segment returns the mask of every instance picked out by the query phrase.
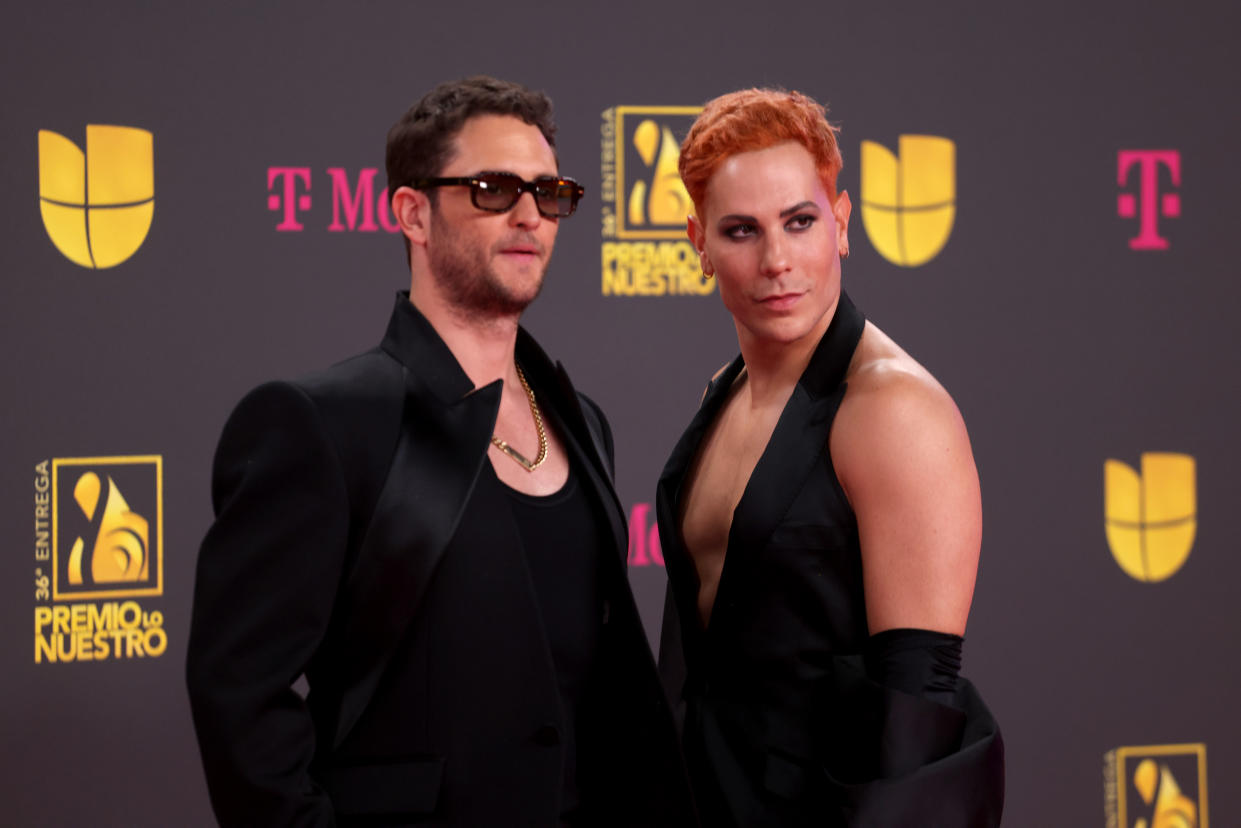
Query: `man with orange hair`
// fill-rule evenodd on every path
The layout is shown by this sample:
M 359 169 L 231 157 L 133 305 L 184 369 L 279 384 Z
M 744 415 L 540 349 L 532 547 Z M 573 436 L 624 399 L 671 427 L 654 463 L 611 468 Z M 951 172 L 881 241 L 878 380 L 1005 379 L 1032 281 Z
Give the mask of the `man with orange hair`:
M 742 152 L 764 149 L 786 141 L 799 142 L 810 154 L 831 203 L 837 200 L 836 180 L 843 163 L 836 139 L 837 128 L 827 122 L 825 107 L 796 91 L 786 93 L 765 89 L 747 89 L 722 96 L 710 102 L 693 125 L 682 146 L 679 161 L 679 172 L 695 206 L 696 215 L 701 216 L 708 182 L 717 169 L 730 157 Z
M 745 89 L 708 103 L 681 147 L 680 173 L 695 205 L 687 227 L 705 275 L 716 278 L 723 303 L 734 319 L 741 354 L 711 379 L 701 405 L 661 475 L 656 504 L 670 585 L 660 660 L 666 685 L 683 718 L 686 754 L 705 826 L 991 826 L 999 824 L 1003 798 L 1003 749 L 997 726 L 973 686 L 959 675 L 962 640 L 973 592 L 981 539 L 981 501 L 968 434 L 953 400 L 934 377 L 863 316 L 841 289 L 841 263 L 848 253 L 849 196 L 835 189 L 841 157 L 823 106 L 796 92 Z

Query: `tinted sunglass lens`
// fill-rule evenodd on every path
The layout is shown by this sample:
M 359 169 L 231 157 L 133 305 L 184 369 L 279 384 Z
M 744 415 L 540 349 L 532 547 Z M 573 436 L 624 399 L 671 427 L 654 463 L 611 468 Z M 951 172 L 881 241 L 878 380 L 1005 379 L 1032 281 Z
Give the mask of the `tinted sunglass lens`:
M 509 209 L 517 201 L 521 179 L 516 176 L 488 175 L 478 177 L 472 189 L 472 193 L 475 206 L 485 210 L 501 212 Z
M 559 209 L 558 196 L 558 188 L 559 180 L 552 178 L 538 178 L 533 182 L 535 199 L 540 213 L 547 217 L 556 217 L 562 215 Z
M 575 184 L 565 182 L 561 182 L 557 189 L 558 216 L 569 216 L 574 212 L 578 198 L 578 190 Z
M 567 217 L 573 213 L 576 205 L 577 197 L 577 188 L 575 184 L 564 179 L 554 179 L 550 178 L 537 180 L 538 205 L 541 212 L 546 216 Z

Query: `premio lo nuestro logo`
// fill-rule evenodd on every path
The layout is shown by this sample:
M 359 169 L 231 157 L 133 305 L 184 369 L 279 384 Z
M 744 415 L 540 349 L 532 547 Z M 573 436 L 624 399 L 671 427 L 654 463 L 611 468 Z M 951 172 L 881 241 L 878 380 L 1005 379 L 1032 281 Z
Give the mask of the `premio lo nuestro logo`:
M 911 267 L 923 265 L 935 257 L 948 241 L 955 221 L 956 183 L 955 166 L 956 148 L 954 142 L 946 138 L 926 135 L 900 135 L 899 140 L 899 157 L 881 144 L 864 140 L 861 145 L 861 203 L 863 224 L 872 244 L 885 259 L 898 266 Z
M 686 235 L 686 222 L 693 205 L 677 171 L 680 142 L 702 108 L 686 106 L 616 106 L 603 112 L 601 129 L 602 215 L 602 295 L 611 296 L 706 295 L 714 290 L 714 280 L 704 279 L 695 250 Z
M 161 455 L 139 456 L 54 458 L 35 465 L 35 663 L 48 663 L 160 656 L 167 645 L 161 612 L 148 610 L 137 600 L 163 595 L 163 479 Z
M 1176 453 L 1149 452 L 1141 454 L 1141 472 L 1119 460 L 1109 459 L 1104 462 L 1104 501 L 1106 537 L 1114 559 L 1129 576 L 1139 581 L 1156 582 L 1169 578 L 1182 567 L 1190 555 L 1196 534 L 1196 465 L 1193 456 Z
M 111 268 L 127 260 L 141 247 L 151 227 L 154 209 L 153 133 L 133 126 L 86 125 L 86 152 L 65 136 L 44 129 L 38 132 L 40 210 L 49 239 L 66 258 L 83 267 L 97 269 Z
M 1118 828 L 1208 828 L 1206 745 L 1202 743 L 1122 747 L 1104 754 L 1105 805 L 1108 825 Z

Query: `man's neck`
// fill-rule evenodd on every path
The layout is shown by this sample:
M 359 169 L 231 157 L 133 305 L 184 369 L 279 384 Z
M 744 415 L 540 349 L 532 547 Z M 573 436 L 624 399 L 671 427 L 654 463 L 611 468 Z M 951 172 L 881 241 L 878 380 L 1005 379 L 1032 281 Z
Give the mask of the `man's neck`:
M 508 381 L 514 377 L 514 355 L 519 315 L 491 317 L 468 314 L 446 302 L 438 295 L 410 290 L 410 301 L 429 322 L 447 346 L 475 387 L 480 388 L 498 379 Z
M 826 332 L 839 306 L 838 301 L 806 335 L 793 342 L 776 342 L 758 339 L 738 325 L 739 345 L 745 364 L 751 404 L 757 408 L 768 403 L 782 405 L 786 402 L 793 387 L 803 375 L 819 343 Z

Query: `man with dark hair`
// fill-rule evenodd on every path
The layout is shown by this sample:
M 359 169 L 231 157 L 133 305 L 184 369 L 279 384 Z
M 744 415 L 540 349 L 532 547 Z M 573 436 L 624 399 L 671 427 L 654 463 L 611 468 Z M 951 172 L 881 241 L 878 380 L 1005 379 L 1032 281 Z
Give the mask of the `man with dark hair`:
M 385 161 L 390 188 L 436 175 L 452 155 L 454 138 L 468 119 L 476 114 L 509 115 L 537 128 L 555 155 L 555 126 L 551 101 L 546 95 L 528 90 L 518 85 L 484 76 L 476 76 L 454 83 L 441 84 L 405 113 L 388 132 Z M 430 189 L 427 194 L 433 205 L 436 200 L 436 189 Z M 406 254 L 410 253 L 410 241 L 405 238 Z
M 550 101 L 542 94 L 492 78 L 474 78 L 438 86 L 389 132 L 387 160 L 391 206 L 406 241 L 412 286 L 399 296 L 383 342 L 372 350 L 299 381 L 264 384 L 244 398 L 226 425 L 214 462 L 215 519 L 200 552 L 187 669 L 192 706 L 213 807 L 225 825 L 686 826 L 695 821 L 671 719 L 625 577 L 625 515 L 612 487 L 612 440 L 605 419 L 517 323 L 539 291 L 561 219 L 573 213 L 583 188 L 558 172 Z M 293 686 L 301 675 L 310 689 L 305 699 Z

